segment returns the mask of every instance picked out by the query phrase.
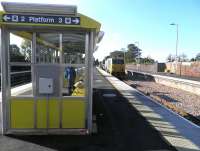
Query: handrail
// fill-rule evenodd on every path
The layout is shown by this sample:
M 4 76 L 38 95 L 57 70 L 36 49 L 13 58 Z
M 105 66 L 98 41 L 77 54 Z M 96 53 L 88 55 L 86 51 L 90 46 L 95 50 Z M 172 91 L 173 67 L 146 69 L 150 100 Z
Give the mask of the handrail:
M 22 71 L 16 72 L 11 72 L 10 75 L 18 74 L 27 73 L 31 72 L 31 70 L 26 70 Z M 0 78 L 1 76 L 1 71 L 0 73 Z

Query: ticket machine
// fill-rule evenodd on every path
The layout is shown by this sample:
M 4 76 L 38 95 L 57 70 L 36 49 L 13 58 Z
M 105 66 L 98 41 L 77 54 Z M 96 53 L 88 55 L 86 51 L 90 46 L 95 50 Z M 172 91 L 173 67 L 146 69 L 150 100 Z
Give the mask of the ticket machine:
M 4 10 L 0 13 L 0 26 L 1 30 L 0 35 L 1 69 L 2 101 L 2 111 L 1 115 L 2 119 L 2 128 L 3 134 L 89 134 L 92 130 L 92 86 L 93 52 L 96 45 L 102 37 L 102 33 L 100 30 L 100 23 L 82 14 L 78 13 L 76 6 L 52 5 L 40 4 L 18 3 L 2 2 L 2 6 Z M 20 72 L 25 71 L 31 74 L 29 82 L 11 88 L 11 79 L 13 72 Z

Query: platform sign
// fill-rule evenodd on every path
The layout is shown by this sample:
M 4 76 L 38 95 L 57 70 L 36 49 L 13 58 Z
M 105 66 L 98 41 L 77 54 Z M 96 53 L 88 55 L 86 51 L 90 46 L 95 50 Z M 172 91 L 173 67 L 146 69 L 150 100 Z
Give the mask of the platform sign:
M 14 23 L 23 23 L 40 24 L 54 24 L 71 25 L 80 25 L 80 17 L 76 17 L 60 16 L 53 16 L 37 15 L 30 15 L 14 14 L 5 14 L 1 17 L 3 18 L 3 22 Z

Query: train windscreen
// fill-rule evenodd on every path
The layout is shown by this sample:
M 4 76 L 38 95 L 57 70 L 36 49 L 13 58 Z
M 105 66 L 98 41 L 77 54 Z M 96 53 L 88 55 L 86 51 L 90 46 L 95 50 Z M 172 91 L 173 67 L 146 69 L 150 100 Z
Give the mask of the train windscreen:
M 112 62 L 114 64 L 124 64 L 124 60 L 120 59 L 113 59 Z

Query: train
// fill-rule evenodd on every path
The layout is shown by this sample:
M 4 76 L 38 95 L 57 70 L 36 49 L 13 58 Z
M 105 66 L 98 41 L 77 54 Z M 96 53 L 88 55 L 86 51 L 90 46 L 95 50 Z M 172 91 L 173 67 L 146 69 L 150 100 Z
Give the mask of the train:
M 105 68 L 104 70 L 112 75 L 117 77 L 118 78 L 123 79 L 125 76 L 125 67 L 124 52 L 122 51 L 114 51 L 110 53 L 110 55 L 105 58 L 105 63 L 104 68 Z

